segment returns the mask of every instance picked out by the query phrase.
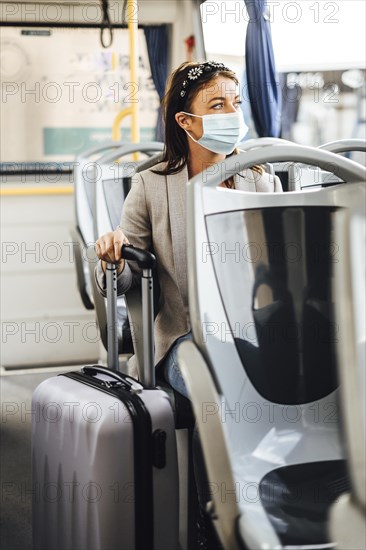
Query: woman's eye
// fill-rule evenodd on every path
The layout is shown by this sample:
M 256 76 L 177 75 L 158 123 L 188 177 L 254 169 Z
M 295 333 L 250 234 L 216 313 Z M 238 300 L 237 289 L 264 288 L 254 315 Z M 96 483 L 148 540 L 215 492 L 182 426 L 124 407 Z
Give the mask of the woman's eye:
M 242 102 L 243 101 L 239 100 L 235 102 L 235 105 L 236 109 L 240 109 L 240 104 L 241 106 Z
M 220 103 L 213 105 L 213 108 L 217 110 L 221 109 L 222 107 L 223 109 L 223 103 Z

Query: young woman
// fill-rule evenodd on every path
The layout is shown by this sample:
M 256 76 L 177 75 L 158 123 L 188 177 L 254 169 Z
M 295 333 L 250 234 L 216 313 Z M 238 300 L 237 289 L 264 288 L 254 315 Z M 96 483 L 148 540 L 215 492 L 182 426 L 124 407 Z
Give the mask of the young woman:
M 155 359 L 166 379 L 178 391 L 187 397 L 187 392 L 176 361 L 178 343 L 185 338 L 190 338 L 190 329 L 188 302 L 185 223 L 186 217 L 185 197 L 187 181 L 211 165 L 224 160 L 227 155 L 235 154 L 237 145 L 244 137 L 247 131 L 240 105 L 241 104 L 236 74 L 219 62 L 191 63 L 185 62 L 170 77 L 164 102 L 165 112 L 165 152 L 163 162 L 152 168 L 134 176 L 131 190 L 125 202 L 120 226 L 114 231 L 101 236 L 96 243 L 98 256 L 101 260 L 96 270 L 96 279 L 101 292 L 105 292 L 104 270 L 106 262 L 118 263 L 118 294 L 126 293 L 139 277 L 139 273 L 133 262 L 129 263 L 121 259 L 120 249 L 122 244 L 129 243 L 144 249 L 152 248 L 157 258 L 157 273 L 160 289 L 159 312 L 155 320 Z M 282 191 L 280 180 L 267 174 L 262 167 L 256 166 L 221 183 L 221 186 L 249 191 L 274 192 Z

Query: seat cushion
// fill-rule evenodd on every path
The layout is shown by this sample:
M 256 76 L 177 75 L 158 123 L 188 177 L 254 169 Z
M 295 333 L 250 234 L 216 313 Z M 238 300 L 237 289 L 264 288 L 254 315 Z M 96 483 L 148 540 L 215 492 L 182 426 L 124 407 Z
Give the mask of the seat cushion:
M 330 542 L 327 533 L 328 512 L 332 504 L 341 494 L 350 490 L 350 483 L 344 460 L 335 460 L 300 464 L 282 467 L 268 473 L 260 482 L 260 494 L 261 502 L 280 540 L 283 545 L 324 544 Z

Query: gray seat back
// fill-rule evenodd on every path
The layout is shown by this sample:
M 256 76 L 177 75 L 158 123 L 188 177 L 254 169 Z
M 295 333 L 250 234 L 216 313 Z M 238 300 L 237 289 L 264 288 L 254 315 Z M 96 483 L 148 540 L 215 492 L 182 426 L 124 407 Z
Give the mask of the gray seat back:
M 134 174 L 150 167 L 161 161 L 164 144 L 157 142 L 148 142 L 140 144 L 133 144 L 119 149 L 101 159 L 100 178 L 96 183 L 94 214 L 96 221 L 96 237 L 112 230 L 119 224 L 124 201 L 129 190 L 124 183 L 130 184 Z M 129 297 L 123 296 L 118 299 L 119 310 L 124 309 L 129 319 L 133 348 L 138 364 L 142 365 L 142 328 L 141 293 L 139 288 L 129 291 Z M 97 320 L 101 333 L 104 346 L 107 348 L 106 336 L 107 332 L 107 320 L 105 299 L 99 293 L 94 279 L 92 283 Z M 153 156 L 138 163 L 130 161 L 123 163 L 115 164 L 113 161 L 137 151 L 142 152 Z M 123 341 L 120 346 L 120 354 L 123 350 Z
M 343 139 L 331 142 L 324 144 L 319 147 L 321 149 L 340 154 L 345 153 L 347 157 L 365 166 L 366 164 L 366 139 L 350 138 L 352 139 Z
M 335 329 L 338 320 L 334 313 L 333 303 L 338 297 L 333 289 L 335 274 L 333 263 L 339 259 L 333 241 L 334 221 L 339 213 L 352 212 L 355 205 L 364 204 L 366 170 L 360 165 L 334 154 L 311 148 L 290 145 L 250 151 L 229 159 L 192 179 L 187 186 L 187 224 L 189 307 L 195 348 L 202 360 L 189 351 L 190 343 L 183 344 L 181 355 L 183 374 L 190 389 L 193 406 L 198 411 L 197 420 L 210 482 L 218 489 L 222 480 L 233 478 L 236 495 L 235 506 L 224 508 L 220 489 L 213 494 L 215 515 L 227 537 L 223 543 L 232 547 L 232 535 L 237 529 L 248 547 L 259 547 L 264 539 L 269 547 L 279 547 L 282 543 L 260 499 L 253 500 L 246 489 L 251 485 L 259 488 L 261 481 L 278 468 L 325 461 L 336 465 L 346 456 L 340 441 L 341 430 L 336 414 L 339 397 L 336 363 L 333 356 L 337 354 Z M 264 162 L 288 161 L 311 164 L 335 173 L 348 184 L 326 189 L 292 193 L 249 193 L 216 188 L 225 176 Z M 204 363 L 212 383 L 212 392 L 208 394 L 209 384 L 200 385 L 197 377 L 204 372 Z M 226 461 L 217 461 L 217 440 L 225 449 Z M 220 417 L 206 439 L 209 417 Z M 232 528 L 228 531 L 227 512 L 231 514 Z M 332 422 L 326 417 L 330 410 L 333 414 Z M 322 413 L 314 417 L 315 406 Z M 202 370 L 195 379 L 195 368 Z M 234 514 L 241 515 L 238 525 Z M 230 466 L 231 472 L 220 471 Z
M 98 175 L 98 160 L 106 151 L 120 148 L 122 144 L 118 142 L 107 142 L 94 147 L 84 152 L 76 157 L 73 170 L 74 188 L 75 226 L 70 228 L 73 245 L 78 288 L 84 306 L 89 310 L 94 309 L 92 290 L 90 282 L 89 264 L 86 258 L 87 250 L 87 246 L 94 242 L 94 229 L 95 223 L 93 217 L 93 205 L 95 201 L 94 195 L 95 189 L 95 182 Z

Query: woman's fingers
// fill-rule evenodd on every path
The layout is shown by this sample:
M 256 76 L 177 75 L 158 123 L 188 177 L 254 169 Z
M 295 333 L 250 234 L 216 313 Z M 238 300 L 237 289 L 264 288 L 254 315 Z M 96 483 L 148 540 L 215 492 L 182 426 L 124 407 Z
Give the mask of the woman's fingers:
M 126 244 L 130 244 L 127 238 L 123 233 L 121 230 L 117 230 L 113 232 L 114 234 L 114 253 L 116 261 L 116 262 L 120 262 L 122 258 L 121 255 L 121 251 L 122 245 Z
M 123 244 L 129 244 L 128 240 L 121 230 L 116 230 L 116 231 L 105 234 L 100 237 L 96 242 L 96 249 L 98 257 L 106 262 L 113 263 L 119 263 L 121 260 L 121 248 Z
M 113 242 L 107 235 L 98 239 L 96 243 L 97 252 L 99 259 L 103 260 L 109 263 L 114 263 L 115 261 L 113 243 Z

